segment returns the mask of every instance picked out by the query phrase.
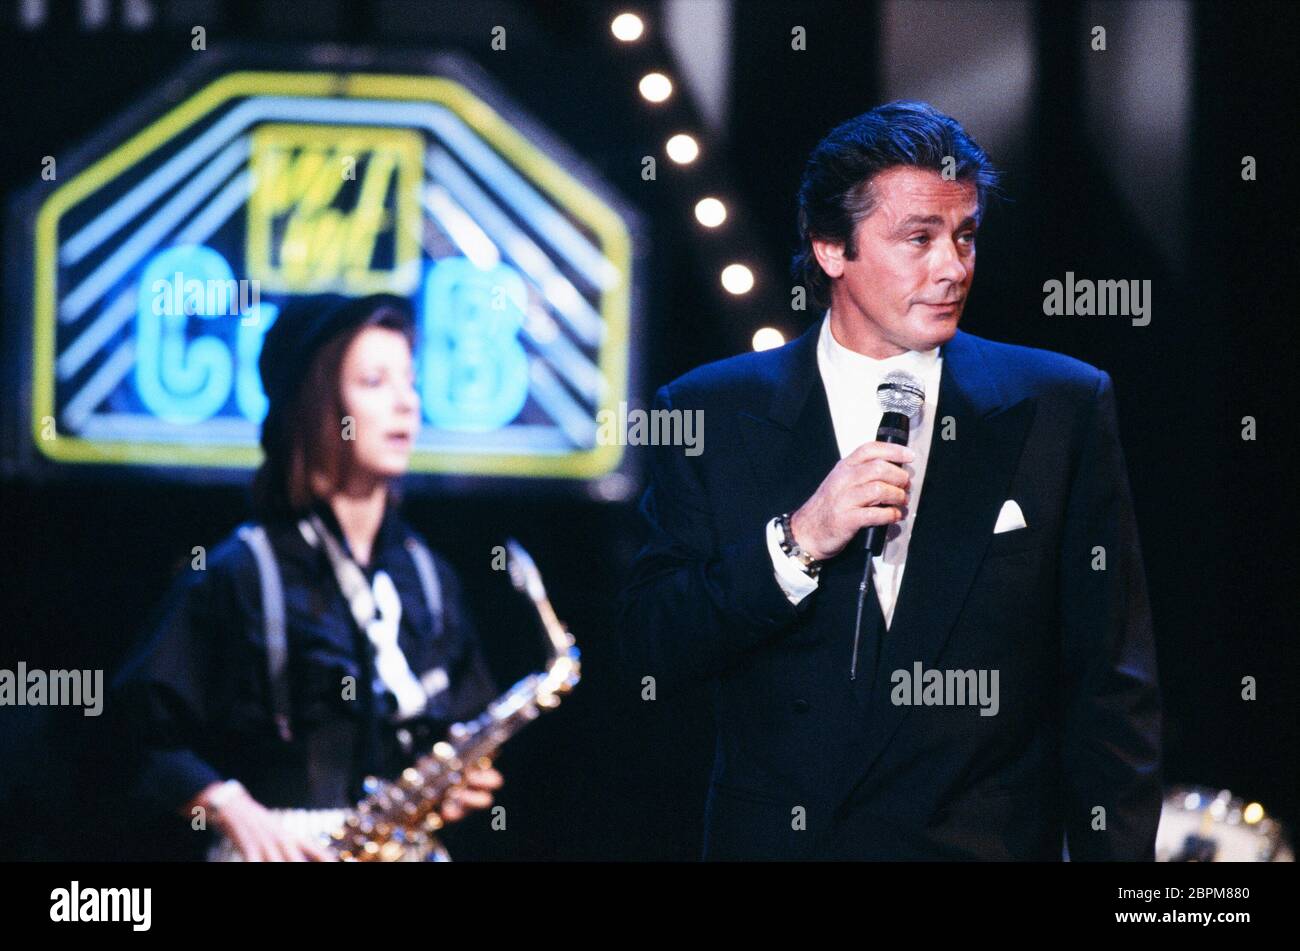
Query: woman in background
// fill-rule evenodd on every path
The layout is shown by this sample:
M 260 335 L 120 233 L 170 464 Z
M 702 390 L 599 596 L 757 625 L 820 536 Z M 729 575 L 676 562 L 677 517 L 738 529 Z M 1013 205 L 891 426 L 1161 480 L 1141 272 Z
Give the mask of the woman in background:
M 244 527 L 213 549 L 203 570 L 190 570 L 174 584 L 142 648 L 118 676 L 119 700 L 134 749 L 131 794 L 161 809 L 216 826 L 248 860 L 327 859 L 319 841 L 287 831 L 268 808 L 333 809 L 355 805 L 365 776 L 392 778 L 444 735 L 447 725 L 477 715 L 496 694 L 453 572 L 397 514 L 393 482 L 406 471 L 421 418 L 413 364 L 415 324 L 408 302 L 387 294 L 355 299 L 326 294 L 289 303 L 266 335 L 258 366 L 269 405 L 261 436 L 265 459 L 253 487 L 258 524 Z M 440 807 L 446 822 L 490 805 L 502 778 L 491 768 L 472 768 Z M 267 596 L 268 567 L 282 590 Z

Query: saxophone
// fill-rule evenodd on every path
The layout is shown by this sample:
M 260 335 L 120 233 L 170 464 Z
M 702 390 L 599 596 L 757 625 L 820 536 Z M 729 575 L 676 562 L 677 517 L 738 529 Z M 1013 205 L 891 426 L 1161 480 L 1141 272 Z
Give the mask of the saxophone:
M 280 809 L 270 811 L 287 830 L 316 837 L 340 861 L 376 862 L 446 860 L 450 858 L 434 834 L 443 826 L 438 810 L 447 792 L 462 781 L 464 768 L 471 765 L 487 766 L 502 745 L 541 713 L 555 708 L 580 680 L 580 654 L 573 639 L 554 612 L 534 561 L 516 541 L 507 539 L 508 569 L 513 587 L 528 596 L 538 614 L 551 651 L 545 671 L 524 677 L 493 702 L 472 722 L 453 724 L 447 736 L 393 781 L 367 777 L 363 786 L 366 796 L 351 809 L 317 810 Z M 243 861 L 241 854 L 224 835 L 209 854 L 209 861 Z

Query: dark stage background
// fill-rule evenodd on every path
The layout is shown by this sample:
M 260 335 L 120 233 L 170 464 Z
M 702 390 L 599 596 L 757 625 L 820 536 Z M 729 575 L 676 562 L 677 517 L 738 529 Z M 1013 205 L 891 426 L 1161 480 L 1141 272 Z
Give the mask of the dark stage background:
M 960 119 L 1006 172 L 1007 201 L 994 206 L 981 235 L 977 282 L 962 327 L 986 337 L 1061 351 L 1103 368 L 1114 378 L 1156 624 L 1165 714 L 1166 781 L 1231 789 L 1294 824 L 1300 817 L 1297 795 L 1294 495 L 1295 259 L 1296 4 L 747 2 L 699 5 L 696 43 L 671 47 L 658 23 L 691 16 L 691 4 L 631 4 L 652 26 L 644 42 L 626 49 L 611 40 L 607 23 L 624 6 L 589 2 L 159 2 L 149 28 L 130 28 L 117 2 L 103 25 L 87 26 L 80 3 L 52 2 L 41 26 L 21 27 L 17 4 L 5 3 L 0 61 L 6 74 L 0 164 L 6 196 L 38 179 L 40 157 L 72 147 L 189 60 L 189 23 L 208 23 L 209 42 L 344 43 L 398 49 L 459 48 L 617 188 L 644 218 L 648 239 L 639 398 L 694 366 L 748 349 L 755 329 L 770 324 L 792 339 L 814 316 L 790 310 L 789 257 L 795 246 L 794 195 L 803 158 L 832 125 L 890 98 L 925 98 Z M 477 816 L 446 837 L 460 858 L 687 859 L 697 857 L 712 744 L 707 692 L 644 705 L 635 679 L 616 669 L 615 603 L 637 545 L 636 506 L 487 489 L 473 494 L 411 495 L 405 514 L 460 570 L 500 677 L 521 674 L 529 658 L 490 600 L 489 548 L 511 534 L 530 549 L 584 653 L 584 683 L 567 703 L 510 744 L 501 758 L 510 831 L 496 834 Z M 192 545 L 212 545 L 247 516 L 242 489 L 80 478 L 35 484 L 10 473 L 2 482 L 3 667 L 114 668 Z M 109 859 L 136 852 L 132 827 L 111 808 L 111 754 L 100 721 L 74 713 L 0 707 L 0 857 Z M 1042 283 L 1071 271 L 1081 277 L 1152 280 L 1152 323 L 1134 328 L 1125 317 L 1042 317 Z M 713 80 L 653 111 L 636 95 L 636 78 L 652 64 L 676 76 L 688 59 Z M 675 170 L 662 156 L 662 140 L 680 128 L 697 132 L 705 152 L 694 171 Z M 758 285 L 742 298 L 722 292 L 716 273 L 732 253 L 752 262 Z M 690 216 L 696 196 L 723 195 L 733 217 L 719 233 L 703 233 Z M 509 26 L 509 53 L 488 51 L 492 25 Z M 1089 50 L 1089 29 L 1108 25 L 1109 51 Z M 660 155 L 658 181 L 641 180 L 641 156 Z M 1257 158 L 1258 181 L 1241 180 L 1242 156 Z M 807 51 L 791 50 L 792 26 L 807 28 Z M 1241 700 L 1241 678 L 1257 678 L 1258 700 Z M 1241 418 L 1257 418 L 1258 440 L 1242 441 Z M 4 312 L 7 335 L 22 315 Z

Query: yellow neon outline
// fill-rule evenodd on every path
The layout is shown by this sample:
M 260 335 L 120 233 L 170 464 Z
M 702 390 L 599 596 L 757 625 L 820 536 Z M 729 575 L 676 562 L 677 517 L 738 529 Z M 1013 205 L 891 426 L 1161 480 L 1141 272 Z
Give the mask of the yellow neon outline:
M 218 78 L 55 190 L 37 211 L 34 271 L 33 409 L 32 434 L 37 450 L 54 461 L 250 468 L 261 463 L 260 447 L 229 447 L 87 440 L 71 436 L 45 440 L 39 436 L 42 418 L 53 417 L 54 389 L 55 293 L 58 221 L 67 210 L 229 99 L 253 95 L 334 96 L 424 100 L 446 105 L 597 236 L 621 279 L 602 293 L 599 309 L 606 328 L 598 365 L 610 385 L 596 416 L 604 409 L 616 413 L 619 398 L 626 399 L 631 239 L 623 222 L 611 208 L 528 141 L 498 113 L 459 83 L 444 77 L 355 74 L 240 71 Z M 422 451 L 412 453 L 410 471 L 421 473 L 593 478 L 615 471 L 623 455 L 622 445 L 607 445 L 555 459 L 536 455 L 459 453 Z

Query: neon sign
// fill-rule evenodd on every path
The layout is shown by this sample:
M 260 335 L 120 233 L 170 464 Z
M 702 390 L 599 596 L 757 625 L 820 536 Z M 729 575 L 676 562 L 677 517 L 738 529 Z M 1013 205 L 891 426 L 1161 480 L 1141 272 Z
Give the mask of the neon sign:
M 293 296 L 329 291 L 360 296 L 382 290 L 410 297 L 419 319 L 418 380 L 426 423 L 411 458 L 413 472 L 595 480 L 620 470 L 623 448 L 598 436 L 600 414 L 627 400 L 632 360 L 630 351 L 632 216 L 603 186 L 463 63 L 444 75 L 234 71 L 219 76 L 61 181 L 36 189 L 31 218 L 31 354 L 26 413 L 27 444 L 46 464 L 248 469 L 259 463 L 258 428 L 267 408 L 256 367 L 262 340 L 283 304 Z

